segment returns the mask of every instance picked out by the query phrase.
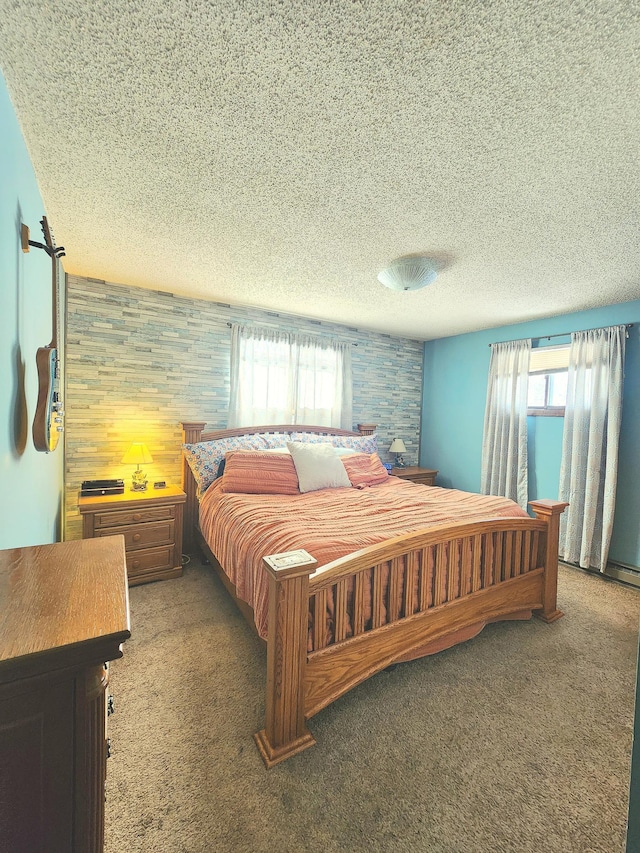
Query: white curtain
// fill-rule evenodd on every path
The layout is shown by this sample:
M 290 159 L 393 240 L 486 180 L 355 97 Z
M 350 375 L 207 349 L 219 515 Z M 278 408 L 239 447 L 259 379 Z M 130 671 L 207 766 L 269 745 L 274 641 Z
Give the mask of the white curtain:
M 293 334 L 265 328 L 233 325 L 231 340 L 231 377 L 229 427 L 267 424 L 314 424 L 322 426 L 352 429 L 352 380 L 351 345 L 308 335 Z
M 567 561 L 604 571 L 607 561 L 613 525 L 617 479 L 618 443 L 622 412 L 623 375 L 626 327 L 620 326 L 573 333 L 570 350 L 559 493 L 560 499 L 570 503 L 561 519 L 560 554 Z
M 531 349 L 531 339 L 492 344 L 483 435 L 481 482 L 481 493 L 486 494 L 501 495 L 510 498 L 526 509 L 528 498 L 527 411 L 529 362 Z

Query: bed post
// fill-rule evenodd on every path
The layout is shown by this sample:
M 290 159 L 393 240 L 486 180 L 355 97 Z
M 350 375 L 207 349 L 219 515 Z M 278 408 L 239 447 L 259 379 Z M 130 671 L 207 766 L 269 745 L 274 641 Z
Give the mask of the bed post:
M 553 622 L 565 615 L 557 607 L 557 586 L 558 564 L 559 530 L 560 516 L 569 504 L 565 502 L 542 499 L 528 502 L 537 518 L 546 522 L 547 528 L 544 562 L 545 569 L 544 576 L 543 601 L 543 609 L 534 612 L 536 616 L 547 623 Z
M 257 746 L 265 764 L 269 768 L 315 744 L 315 740 L 307 728 L 304 712 L 309 596 L 309 577 L 318 564 L 307 552 L 300 550 L 264 557 L 263 564 L 269 578 L 269 606 L 267 656 L 267 682 L 265 728 L 254 735 Z
M 194 533 L 198 518 L 198 506 L 196 494 L 197 485 L 195 479 L 183 453 L 182 455 L 182 487 L 187 496 L 184 511 L 184 523 L 183 540 L 185 552 L 189 552 L 195 545 Z M 182 443 L 198 443 L 206 422 L 182 422 Z

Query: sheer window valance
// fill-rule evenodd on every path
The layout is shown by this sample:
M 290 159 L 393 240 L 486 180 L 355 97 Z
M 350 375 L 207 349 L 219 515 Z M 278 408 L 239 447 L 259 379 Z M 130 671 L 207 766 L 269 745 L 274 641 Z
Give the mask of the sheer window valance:
M 233 325 L 231 331 L 231 377 L 229 427 L 265 424 L 315 424 L 323 426 L 352 429 L 352 388 L 351 345 L 311 335 L 304 335 L 251 326 Z

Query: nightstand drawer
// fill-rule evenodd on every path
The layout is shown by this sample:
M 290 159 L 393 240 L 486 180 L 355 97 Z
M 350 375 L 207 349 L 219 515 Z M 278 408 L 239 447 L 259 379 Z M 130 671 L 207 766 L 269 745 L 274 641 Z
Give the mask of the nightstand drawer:
M 110 528 L 121 525 L 128 525 L 172 519 L 175 517 L 175 506 L 141 507 L 138 508 L 118 511 L 97 511 L 94 515 L 94 529 Z
M 435 485 L 435 479 L 436 477 L 434 473 L 430 475 L 420 476 L 415 476 L 411 478 L 412 482 L 431 486 Z
M 390 471 L 391 475 L 411 482 L 430 486 L 434 486 L 438 471 L 437 469 L 432 469 L 422 468 L 418 466 L 408 466 L 404 468 L 394 468 Z
M 167 547 L 128 552 L 126 555 L 126 561 L 129 578 L 135 578 L 148 572 L 153 572 L 172 569 L 176 566 L 175 555 L 175 550 L 173 546 L 167 546 Z
M 147 524 L 140 524 L 129 527 L 107 528 L 94 531 L 96 537 L 120 534 L 124 535 L 126 552 L 140 549 L 175 544 L 175 523 L 173 519 L 166 522 Z

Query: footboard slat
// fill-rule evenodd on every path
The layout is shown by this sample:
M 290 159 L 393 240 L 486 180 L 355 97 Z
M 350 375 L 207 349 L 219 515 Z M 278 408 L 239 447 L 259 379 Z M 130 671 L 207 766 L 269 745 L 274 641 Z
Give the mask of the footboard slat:
M 400 617 L 402 597 L 402 590 L 404 571 L 406 562 L 406 558 L 394 558 L 391 562 L 389 585 L 388 621 L 395 621 Z
M 482 536 L 483 544 L 483 553 L 482 580 L 481 587 L 485 588 L 493 584 L 494 572 L 494 535 L 489 533 Z
M 462 540 L 461 581 L 461 594 L 466 595 L 470 594 L 473 588 L 472 559 L 472 540 L 468 537 Z
M 436 546 L 435 569 L 434 600 L 434 607 L 442 604 L 446 599 L 446 553 L 444 543 L 440 543 Z
M 515 543 L 512 567 L 512 572 L 510 576 L 519 576 L 522 570 L 523 554 L 523 534 L 519 531 L 517 531 L 514 537 Z
M 458 596 L 459 582 L 459 568 L 458 553 L 459 539 L 449 543 L 446 556 L 446 594 L 445 601 L 449 601 L 453 600 Z
M 413 551 L 407 555 L 406 569 L 404 591 L 403 611 L 405 617 L 414 614 L 414 590 L 415 592 L 418 576 L 418 552 Z
M 504 538 L 502 532 L 498 532 L 495 534 L 494 555 L 494 561 L 492 577 L 492 584 L 498 583 L 503 579 L 502 572 L 504 557 L 503 551 L 504 547 Z
M 348 630 L 349 621 L 347 611 L 347 581 L 346 579 L 336 583 L 335 604 L 335 641 L 340 642 L 346 638 Z
M 531 540 L 531 563 L 534 567 L 542 564 L 543 554 L 543 549 L 538 532 L 534 530 Z
M 364 632 L 365 626 L 365 599 L 364 576 L 364 572 L 360 572 L 355 575 L 354 587 L 353 610 L 353 631 L 355 637 Z
M 477 535 L 472 538 L 473 564 L 472 573 L 473 571 L 472 592 L 478 591 L 481 587 L 482 581 L 481 567 L 483 543 L 483 539 L 482 535 Z
M 313 643 L 315 649 L 320 649 L 325 647 L 327 643 L 326 618 L 327 610 L 327 590 L 323 589 L 315 593 L 313 609 Z
M 383 588 L 382 572 L 383 564 L 379 564 L 374 567 L 373 574 L 373 593 L 372 616 L 372 628 L 378 628 L 384 623 Z
M 521 547 L 522 560 L 520 564 L 520 574 L 523 575 L 527 573 L 531 568 L 531 535 L 527 529 L 522 535 L 522 549 Z
M 426 610 L 432 605 L 434 593 L 433 585 L 434 581 L 434 563 L 433 548 L 424 548 L 419 553 L 421 557 L 420 577 L 419 586 L 419 612 Z
M 507 580 L 512 576 L 513 566 L 514 534 L 510 532 L 504 535 L 504 549 L 503 553 L 504 557 L 501 573 L 501 580 Z

